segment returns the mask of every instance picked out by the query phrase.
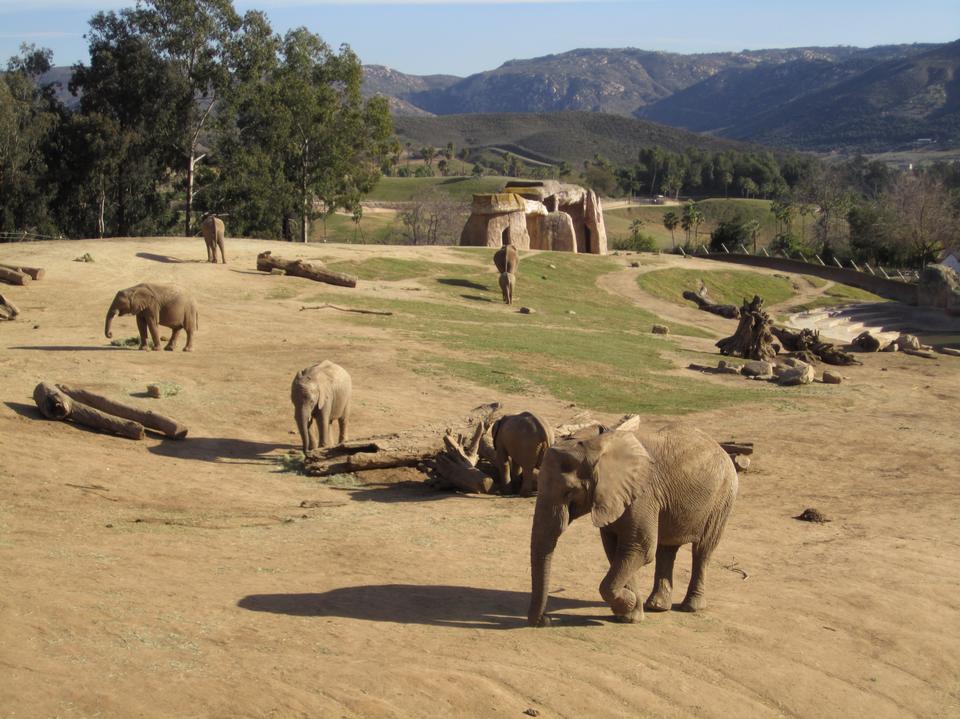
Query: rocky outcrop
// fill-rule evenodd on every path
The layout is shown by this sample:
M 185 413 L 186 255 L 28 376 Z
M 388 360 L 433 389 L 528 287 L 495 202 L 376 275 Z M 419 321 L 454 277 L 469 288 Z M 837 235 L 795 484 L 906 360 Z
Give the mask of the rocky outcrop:
M 960 276 L 951 268 L 943 264 L 932 264 L 925 267 L 920 276 L 917 288 L 918 305 L 944 308 L 949 314 L 960 315 Z
M 498 247 L 511 243 L 518 249 L 534 249 L 607 254 L 607 242 L 601 202 L 595 193 L 580 186 L 549 180 L 545 181 L 517 181 L 509 183 L 500 193 L 474 195 L 470 216 L 461 234 L 460 245 Z

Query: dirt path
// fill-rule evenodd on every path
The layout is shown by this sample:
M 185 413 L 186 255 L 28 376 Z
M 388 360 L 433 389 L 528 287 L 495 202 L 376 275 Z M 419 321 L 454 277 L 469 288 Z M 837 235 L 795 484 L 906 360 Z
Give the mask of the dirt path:
M 546 630 L 525 628 L 531 499 L 447 496 L 402 483 L 410 475 L 384 473 L 385 485 L 331 487 L 286 471 L 281 460 L 296 442 L 287 393 L 295 370 L 325 357 L 337 358 L 355 377 L 355 431 L 370 434 L 441 420 L 499 395 L 465 383 L 417 374 L 398 358 L 419 348 L 408 338 L 339 313 L 299 313 L 298 305 L 315 290 L 308 282 L 251 273 L 256 251 L 285 244 L 230 241 L 228 267 L 206 265 L 200 240 L 158 239 L 1 246 L 0 258 L 46 266 L 48 278 L 29 287 L 4 290 L 23 311 L 22 321 L 0 324 L 0 557 L 4 588 L 0 596 L 0 715 L 14 717 L 230 716 L 235 717 L 521 717 L 531 707 L 543 717 L 823 717 L 948 717 L 960 715 L 960 529 L 958 517 L 960 360 L 877 355 L 836 388 L 819 385 L 793 392 L 771 387 L 769 403 L 688 418 L 717 437 L 754 440 L 758 452 L 708 576 L 710 608 L 699 616 L 668 612 L 631 627 L 612 623 L 596 589 L 607 565 L 595 529 L 583 518 L 559 542 L 550 605 L 560 625 Z M 129 442 L 38 419 L 29 395 L 39 379 L 72 382 L 136 401 L 148 382 L 169 380 L 182 390 L 154 405 L 190 425 L 189 440 Z M 201 304 L 201 329 L 194 354 L 109 349 L 102 335 L 103 314 L 115 290 L 149 278 L 194 286 Z M 602 278 L 601 285 L 673 320 L 714 327 L 706 313 L 653 303 L 634 293 L 633 270 Z M 426 249 L 311 246 L 317 256 L 422 256 Z M 553 399 L 500 398 L 559 420 L 570 410 Z M 820 526 L 790 519 L 811 505 L 834 519 Z M 678 559 L 677 600 L 689 575 L 689 551 Z M 431 261 L 464 262 L 462 255 L 430 247 Z M 135 334 L 129 318 L 118 318 L 114 336 Z M 296 288 L 293 296 L 266 300 L 281 285 Z M 369 282 L 358 290 L 374 297 L 385 290 Z M 96 258 L 92 265 L 70 261 L 86 251 Z

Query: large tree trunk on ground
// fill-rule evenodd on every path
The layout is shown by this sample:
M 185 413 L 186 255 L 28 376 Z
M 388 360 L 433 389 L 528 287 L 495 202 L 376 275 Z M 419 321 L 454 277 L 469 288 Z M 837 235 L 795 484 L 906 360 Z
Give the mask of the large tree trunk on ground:
M 14 320 L 19 314 L 19 309 L 7 298 L 0 294 L 0 320 Z
M 285 260 L 281 258 L 272 256 L 270 250 L 259 254 L 257 258 L 257 267 L 259 271 L 269 272 L 274 269 L 281 269 L 288 275 L 301 277 L 320 282 L 352 288 L 357 285 L 357 278 L 353 276 L 328 270 L 317 263 L 307 263 L 300 259 L 294 260 Z
M 94 408 L 118 417 L 137 422 L 149 429 L 156 431 L 174 439 L 184 439 L 187 435 L 189 429 L 175 420 L 156 413 L 150 410 L 141 410 L 82 389 L 70 387 L 59 383 L 56 388 L 72 399 Z
M 749 302 L 745 301 L 740 310 L 740 322 L 734 335 L 720 340 L 716 344 L 722 355 L 742 357 L 746 359 L 770 361 L 776 356 L 778 349 L 774 342 L 774 336 L 772 332 L 772 323 L 767 313 L 763 311 L 763 300 L 757 295 Z
M 42 414 L 49 419 L 58 420 L 68 420 L 96 430 L 138 440 L 143 439 L 144 427 L 136 422 L 122 419 L 106 414 L 72 399 L 55 387 L 47 383 L 40 383 L 34 388 L 34 399 Z
M 770 330 L 782 344 L 783 348 L 792 352 L 812 354 L 827 364 L 842 366 L 861 364 L 852 354 L 842 351 L 832 344 L 821 340 L 819 331 L 807 329 L 797 330 L 773 326 Z
M 32 277 L 28 274 L 15 269 L 10 269 L 6 267 L 0 266 L 0 280 L 9 284 L 16 285 L 24 285 L 28 284 L 32 281 Z
M 42 268 L 32 267 L 0 263 L 0 268 L 12 270 L 27 274 L 34 280 L 41 280 L 45 274 L 45 270 Z
M 708 312 L 730 319 L 740 319 L 740 310 L 734 305 L 725 305 L 715 304 L 711 302 L 706 298 L 692 291 L 687 290 L 683 292 L 683 297 L 688 300 L 695 302 L 700 310 Z

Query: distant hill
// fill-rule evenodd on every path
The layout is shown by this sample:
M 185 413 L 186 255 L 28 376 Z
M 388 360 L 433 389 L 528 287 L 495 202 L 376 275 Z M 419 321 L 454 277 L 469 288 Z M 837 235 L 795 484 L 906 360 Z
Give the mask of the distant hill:
M 585 49 L 525 60 L 511 60 L 497 69 L 461 78 L 444 75 L 417 77 L 374 65 L 366 70 L 365 90 L 399 99 L 396 114 L 430 113 L 435 115 L 585 111 L 634 116 L 688 129 L 751 142 L 799 149 L 884 151 L 931 139 L 940 148 L 960 145 L 955 78 L 959 43 L 939 45 L 900 45 L 859 48 L 845 46 L 822 48 L 815 47 L 685 55 L 629 49 Z
M 629 162 L 635 160 L 639 147 L 658 145 L 674 151 L 681 151 L 691 146 L 711 150 L 734 148 L 745 149 L 744 144 L 698 134 L 643 120 L 602 113 L 580 112 L 558 112 L 554 113 L 535 113 L 467 114 L 432 117 L 399 116 L 394 118 L 397 135 L 402 141 L 409 141 L 417 147 L 427 144 L 441 147 L 452 141 L 456 147 L 495 148 L 515 153 L 526 158 L 557 164 L 561 161 L 578 164 L 599 154 L 615 162 Z

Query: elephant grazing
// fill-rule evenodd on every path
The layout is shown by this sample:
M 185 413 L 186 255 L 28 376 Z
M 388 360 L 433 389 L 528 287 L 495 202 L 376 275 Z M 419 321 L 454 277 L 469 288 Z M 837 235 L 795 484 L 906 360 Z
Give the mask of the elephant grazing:
M 176 285 L 145 283 L 121 290 L 117 293 L 107 312 L 104 331 L 107 338 L 112 338 L 111 326 L 114 315 L 136 315 L 140 341 L 139 349 L 146 350 L 148 330 L 153 342 L 153 350 L 160 350 L 159 324 L 174 330 L 164 350 L 173 351 L 180 330 L 186 330 L 187 340 L 184 351 L 192 351 L 194 335 L 198 328 L 198 311 L 196 302 L 186 290 Z
M 518 253 L 516 249 L 513 245 L 507 244 L 500 248 L 494 255 L 494 263 L 499 273 L 499 283 L 502 293 L 505 304 L 512 304 L 513 294 L 516 281 L 516 276 L 519 259 Z
M 291 387 L 291 400 L 294 406 L 295 419 L 302 441 L 304 454 L 314 448 L 328 446 L 330 442 L 330 425 L 335 419 L 339 424 L 339 443 L 343 443 L 347 438 L 347 429 L 352 389 L 352 382 L 350 376 L 342 367 L 326 360 L 299 371 L 294 378 Z M 319 429 L 319 445 L 315 435 L 314 426 Z
M 600 594 L 620 620 L 633 623 L 643 619 L 643 609 L 662 612 L 671 608 L 673 565 L 679 545 L 692 543 L 693 559 L 691 578 L 681 609 L 689 612 L 704 609 L 704 573 L 734 504 L 738 486 L 737 473 L 728 455 L 717 443 L 698 430 L 678 425 L 669 425 L 652 434 L 617 431 L 603 433 L 591 439 L 562 441 L 546 452 L 539 476 L 539 487 L 531 538 L 532 595 L 527 619 L 532 626 L 549 625 L 546 609 L 551 559 L 558 540 L 570 521 L 589 512 L 599 530 L 610 568 L 600 585 Z M 654 588 L 642 606 L 636 582 L 636 572 L 656 558 Z
M 504 416 L 496 421 L 491 429 L 497 467 L 500 471 L 500 492 L 516 491 L 517 475 L 522 473 L 519 492 L 523 496 L 532 496 L 537 488 L 536 473 L 547 449 L 553 444 L 553 431 L 536 415 L 528 412 Z
M 202 232 L 206 246 L 208 257 L 208 262 L 217 263 L 217 248 L 219 247 L 221 262 L 226 265 L 224 249 L 224 242 L 225 226 L 222 220 L 213 214 L 205 217 L 201 224 Z

